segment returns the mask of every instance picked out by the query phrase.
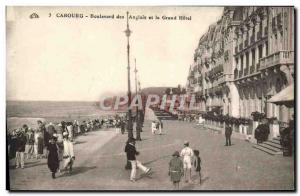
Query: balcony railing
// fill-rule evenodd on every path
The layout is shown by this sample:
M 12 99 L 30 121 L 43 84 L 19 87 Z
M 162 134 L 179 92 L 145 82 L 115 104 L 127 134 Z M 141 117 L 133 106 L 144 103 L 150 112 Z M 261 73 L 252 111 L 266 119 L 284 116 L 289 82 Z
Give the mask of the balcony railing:
M 294 64 L 294 51 L 280 51 L 275 53 L 274 53 L 266 57 L 260 59 L 260 69 L 266 69 L 266 68 L 274 66 L 280 64 Z

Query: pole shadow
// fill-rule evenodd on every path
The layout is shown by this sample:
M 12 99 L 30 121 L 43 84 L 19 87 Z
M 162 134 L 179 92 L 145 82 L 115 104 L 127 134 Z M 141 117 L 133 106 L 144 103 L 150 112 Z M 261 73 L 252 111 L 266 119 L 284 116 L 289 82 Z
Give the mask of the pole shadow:
M 92 167 L 74 167 L 72 171 L 71 172 L 71 173 L 66 172 L 59 176 L 60 177 L 65 177 L 72 176 L 87 172 L 87 171 L 92 170 L 98 167 L 94 166 L 90 166 Z
M 75 141 L 74 145 L 75 143 L 75 145 L 80 144 L 86 143 L 86 141 Z
M 136 177 L 136 181 L 141 180 L 141 179 L 146 177 L 151 179 L 154 177 L 150 176 L 155 172 L 153 171 L 152 171 L 147 174 L 144 173 L 142 174 L 137 178 Z
M 147 165 L 160 160 L 168 157 L 169 157 L 170 159 L 171 155 L 165 155 L 157 158 L 144 163 L 142 164 Z

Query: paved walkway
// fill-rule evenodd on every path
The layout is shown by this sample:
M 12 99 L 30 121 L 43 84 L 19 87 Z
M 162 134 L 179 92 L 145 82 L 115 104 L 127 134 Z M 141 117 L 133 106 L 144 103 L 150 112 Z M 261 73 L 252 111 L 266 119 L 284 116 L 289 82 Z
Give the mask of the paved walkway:
M 252 144 L 241 140 L 233 139 L 233 146 L 229 147 L 224 147 L 224 136 L 207 130 L 191 123 L 174 121 L 164 121 L 164 127 L 165 133 L 162 135 L 152 135 L 150 131 L 150 122 L 146 122 L 142 136 L 143 141 L 137 143 L 137 147 L 141 154 L 137 157 L 144 163 L 153 169 L 153 174 L 149 176 L 142 176 L 134 183 L 129 181 L 129 171 L 124 169 L 126 159 L 123 149 L 128 135 L 117 135 L 112 131 L 98 131 L 89 133 L 87 136 L 82 136 L 78 139 L 79 143 L 75 145 L 76 160 L 73 175 L 60 176 L 56 179 L 52 180 L 48 169 L 45 160 L 32 162 L 27 164 L 25 170 L 17 169 L 11 169 L 11 185 L 12 189 L 73 190 L 170 190 L 173 188 L 168 175 L 168 163 L 173 152 L 182 148 L 184 140 L 189 140 L 192 148 L 200 150 L 202 161 L 202 168 L 203 183 L 199 186 L 196 175 L 192 177 L 196 182 L 190 184 L 182 182 L 180 184 L 181 189 L 186 190 L 284 190 L 293 189 L 294 182 L 293 180 L 294 174 L 293 157 L 272 156 L 252 148 Z

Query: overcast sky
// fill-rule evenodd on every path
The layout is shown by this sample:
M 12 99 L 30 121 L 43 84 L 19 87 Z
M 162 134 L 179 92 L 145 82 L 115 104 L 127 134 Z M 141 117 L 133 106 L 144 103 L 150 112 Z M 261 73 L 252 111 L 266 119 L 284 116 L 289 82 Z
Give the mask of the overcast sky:
M 83 19 L 57 18 L 55 14 L 64 13 L 81 13 L 85 16 L 90 14 L 115 15 L 119 14 L 125 16 L 127 9 L 132 15 L 159 16 L 192 16 L 192 20 L 181 21 L 153 20 L 130 20 L 130 28 L 133 32 L 130 38 L 131 48 L 130 58 L 132 70 L 131 75 L 133 88 L 134 77 L 133 70 L 135 57 L 137 61 L 137 68 L 142 87 L 159 86 L 170 86 L 185 85 L 189 67 L 193 60 L 194 51 L 197 46 L 199 39 L 207 30 L 209 25 L 217 21 L 221 16 L 223 8 L 219 7 L 138 7 L 75 7 L 71 8 L 63 7 L 45 7 L 41 8 L 31 7 L 8 7 L 7 12 L 7 100 L 76 100 L 81 101 L 98 100 L 103 93 L 127 91 L 127 68 L 126 37 L 123 31 L 126 29 L 126 19 L 92 19 L 87 16 Z M 29 15 L 34 12 L 39 15 L 39 19 L 30 19 Z

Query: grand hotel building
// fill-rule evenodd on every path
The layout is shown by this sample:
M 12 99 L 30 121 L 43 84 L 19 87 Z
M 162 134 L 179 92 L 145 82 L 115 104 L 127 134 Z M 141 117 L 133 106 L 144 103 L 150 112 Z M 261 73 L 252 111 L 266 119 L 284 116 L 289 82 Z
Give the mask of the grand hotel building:
M 290 85 L 294 83 L 294 7 L 261 7 L 249 6 L 247 7 L 225 7 L 221 18 L 213 24 L 209 26 L 208 31 L 200 38 L 198 46 L 195 51 L 193 63 L 190 68 L 187 83 L 187 90 L 188 94 L 195 94 L 197 98 L 197 103 L 201 111 L 216 111 L 223 115 L 227 114 L 234 117 L 251 119 L 252 112 L 258 112 L 266 114 L 266 118 L 271 118 L 276 117 L 281 124 L 288 122 L 292 117 L 293 109 L 285 106 L 280 106 L 267 102 L 271 97 Z M 255 127 L 252 123 L 247 129 L 240 131 L 240 134 L 253 135 L 253 131 Z M 270 134 L 275 137 L 278 132 Z

